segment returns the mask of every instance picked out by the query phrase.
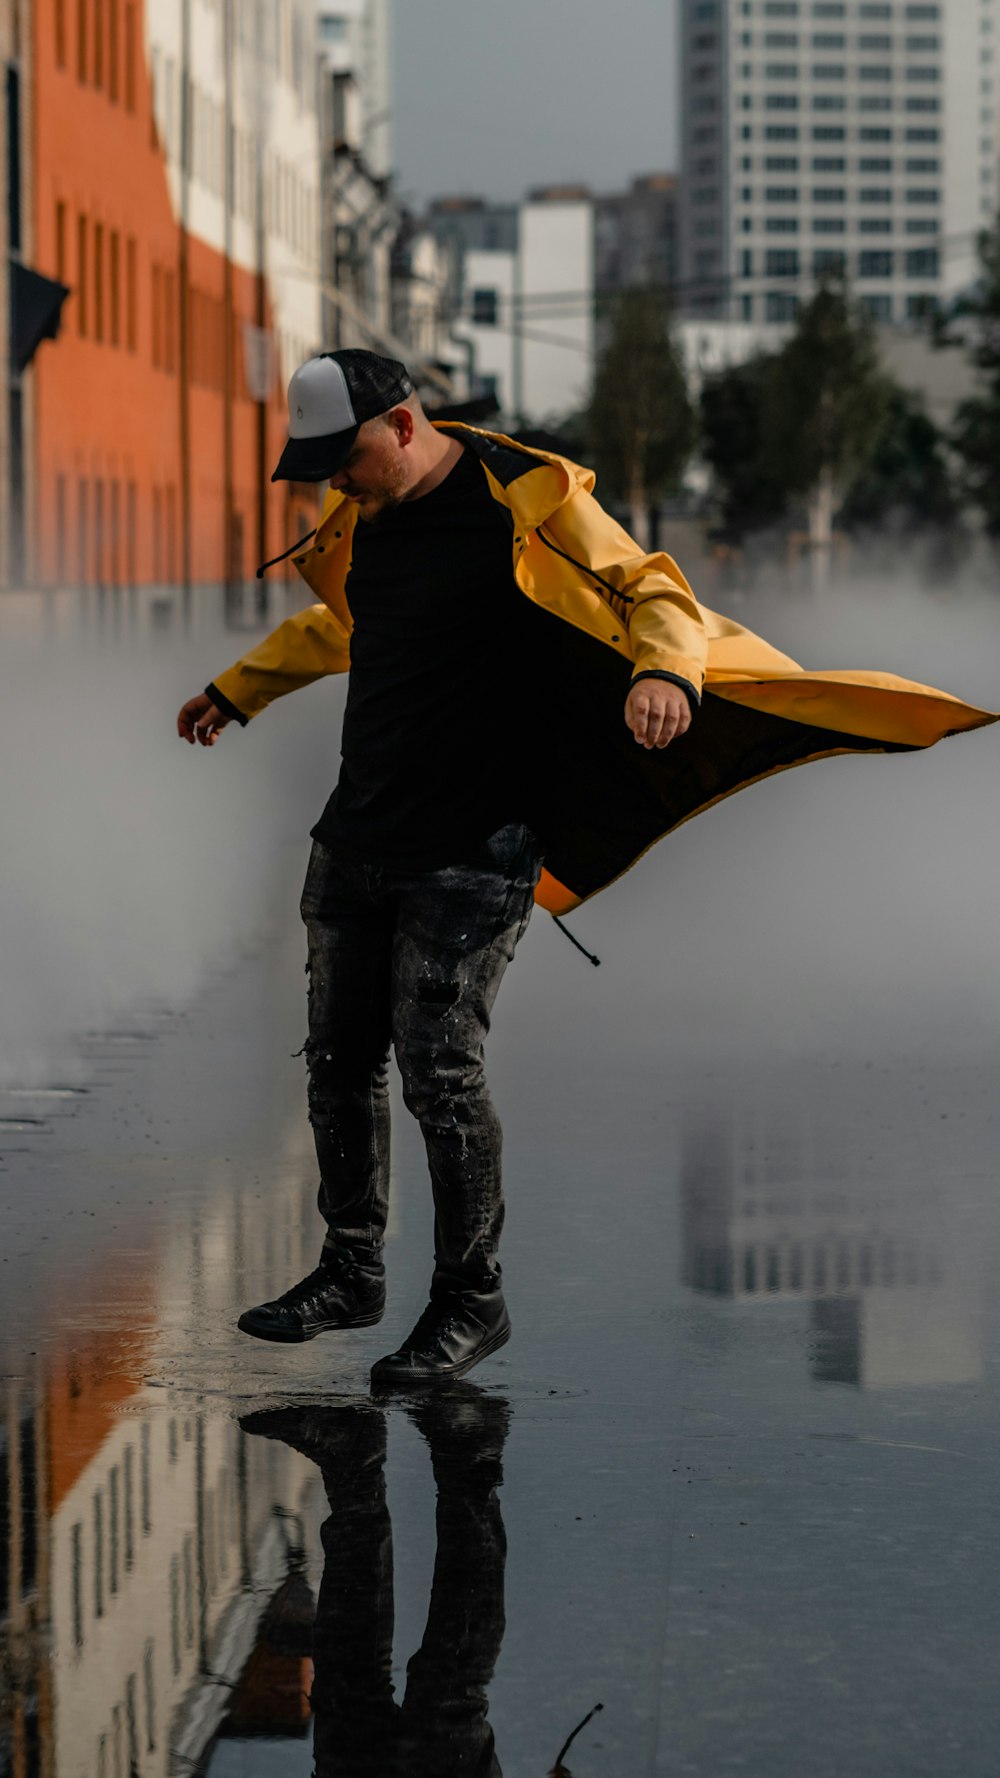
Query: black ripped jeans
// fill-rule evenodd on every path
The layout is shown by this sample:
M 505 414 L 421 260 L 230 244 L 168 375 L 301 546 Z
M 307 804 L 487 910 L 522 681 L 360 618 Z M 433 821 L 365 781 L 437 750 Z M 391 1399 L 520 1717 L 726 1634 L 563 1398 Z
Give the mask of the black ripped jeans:
M 427 1150 L 435 1214 L 434 1295 L 465 1289 L 490 1289 L 499 1280 L 498 1248 L 504 1213 L 501 1177 L 501 1127 L 484 1078 L 483 1048 L 499 983 L 529 920 L 542 860 L 534 833 L 521 823 L 501 827 L 484 844 L 481 859 L 419 874 L 349 857 L 315 842 L 300 905 L 308 936 L 309 1008 L 309 1106 L 320 1171 L 319 1207 L 327 1225 L 326 1249 L 346 1251 L 366 1263 L 379 1262 L 388 1212 L 390 1129 L 388 1066 L 391 1045 L 402 1077 L 404 1102 L 420 1123 Z

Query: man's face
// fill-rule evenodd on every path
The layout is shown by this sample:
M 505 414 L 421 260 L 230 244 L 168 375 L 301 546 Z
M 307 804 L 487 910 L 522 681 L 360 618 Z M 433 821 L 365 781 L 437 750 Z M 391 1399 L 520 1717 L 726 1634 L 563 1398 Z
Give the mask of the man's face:
M 359 519 L 370 523 L 388 508 L 397 504 L 405 497 L 409 486 L 409 466 L 394 414 L 367 422 L 361 428 L 351 453 L 330 481 L 331 487 L 342 492 L 357 505 Z

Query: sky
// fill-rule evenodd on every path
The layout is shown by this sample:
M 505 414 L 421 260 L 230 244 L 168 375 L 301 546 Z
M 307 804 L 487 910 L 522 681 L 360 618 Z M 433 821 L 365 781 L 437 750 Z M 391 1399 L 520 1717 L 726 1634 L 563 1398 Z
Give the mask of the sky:
M 394 157 L 401 194 L 419 203 L 435 195 L 467 193 L 502 201 L 516 199 L 532 185 L 583 181 L 600 193 L 623 189 L 632 174 L 675 169 L 678 137 L 675 84 L 677 0 L 503 0 L 394 0 Z

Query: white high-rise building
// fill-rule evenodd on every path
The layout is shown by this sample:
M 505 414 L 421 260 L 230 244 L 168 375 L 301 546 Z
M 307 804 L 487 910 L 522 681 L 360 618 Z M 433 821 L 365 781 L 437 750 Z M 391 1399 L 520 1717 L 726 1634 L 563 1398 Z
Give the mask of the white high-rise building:
M 681 302 L 690 313 L 751 322 L 786 321 L 825 269 L 842 266 L 869 311 L 882 322 L 901 322 L 918 314 L 929 298 L 946 299 L 975 278 L 975 235 L 996 218 L 998 158 L 997 56 L 1000 0 L 680 0 L 683 193 L 680 224 Z

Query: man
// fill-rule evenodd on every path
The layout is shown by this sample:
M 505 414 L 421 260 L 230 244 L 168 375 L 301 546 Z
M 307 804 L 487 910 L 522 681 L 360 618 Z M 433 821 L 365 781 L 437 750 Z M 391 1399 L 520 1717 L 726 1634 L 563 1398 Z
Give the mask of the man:
M 483 1048 L 498 987 L 535 902 L 562 914 L 622 874 L 655 840 L 704 807 L 774 771 L 836 752 L 906 750 L 996 719 L 946 694 L 881 673 L 806 672 L 741 626 L 702 607 L 668 555 L 645 555 L 594 499 L 591 471 L 493 434 L 428 420 L 402 364 L 362 351 L 336 351 L 303 364 L 289 384 L 289 440 L 273 478 L 330 482 L 315 542 L 294 559 L 321 602 L 294 616 L 180 710 L 178 733 L 210 747 L 232 719 L 244 724 L 278 697 L 329 673 L 350 670 L 339 782 L 318 824 L 301 905 L 309 945 L 309 1102 L 320 1172 L 319 1206 L 328 1230 L 318 1268 L 279 1298 L 242 1314 L 240 1329 L 261 1338 L 299 1342 L 327 1329 L 373 1325 L 385 1309 L 382 1248 L 388 1205 L 388 1055 L 393 1044 L 407 1106 L 419 1120 L 427 1149 L 435 1212 L 435 1264 L 428 1306 L 401 1347 L 373 1367 L 375 1382 L 411 1384 L 461 1376 L 510 1337 L 497 1249 L 502 1225 L 501 1134 L 483 1072 Z

